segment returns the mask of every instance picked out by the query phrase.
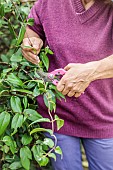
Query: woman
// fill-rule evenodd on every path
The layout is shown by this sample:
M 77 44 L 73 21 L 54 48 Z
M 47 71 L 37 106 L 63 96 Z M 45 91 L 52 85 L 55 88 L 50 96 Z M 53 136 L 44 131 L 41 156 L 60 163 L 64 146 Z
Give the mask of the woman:
M 80 141 L 82 141 L 89 164 L 89 170 L 113 170 L 113 9 L 111 1 L 99 0 L 38 0 L 30 11 L 29 18 L 34 18 L 34 26 L 26 27 L 26 34 L 23 43 L 24 46 L 31 45 L 37 50 L 37 54 L 39 53 L 42 46 L 48 45 L 54 52 L 54 56 L 50 57 L 50 71 L 59 68 L 64 68 L 67 72 L 60 81 L 57 88 L 62 94 L 66 95 L 67 103 L 58 100 L 56 114 L 65 121 L 64 127 L 61 128 L 56 134 L 58 141 L 58 145 L 62 148 L 63 154 L 63 160 L 61 160 L 59 155 L 56 162 L 52 160 L 52 165 L 55 170 L 82 170 L 80 146 Z M 33 63 L 39 63 L 39 59 L 35 53 L 34 55 L 32 49 L 23 48 L 23 54 L 26 59 Z M 48 117 L 46 109 L 41 106 L 42 110 L 39 111 L 44 117 Z M 45 128 L 51 128 L 48 123 Z

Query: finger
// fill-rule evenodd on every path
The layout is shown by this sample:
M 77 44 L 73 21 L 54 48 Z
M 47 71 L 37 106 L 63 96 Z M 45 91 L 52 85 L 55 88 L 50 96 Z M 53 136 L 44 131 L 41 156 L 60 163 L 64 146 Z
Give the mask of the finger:
M 81 91 L 82 83 L 83 82 L 77 82 L 79 83 L 75 82 L 73 86 L 73 89 L 72 90 L 76 92 L 81 92 L 82 90 Z
M 69 97 L 71 97 L 75 95 L 75 91 L 68 91 L 70 92 L 66 95 Z
M 31 37 L 33 38 L 25 38 L 24 37 L 23 42 L 21 46 L 24 51 L 29 51 L 33 53 L 38 55 L 42 46 L 43 46 L 43 41 L 39 38 Z
M 75 63 L 71 63 L 69 64 L 65 67 L 63 68 L 67 71 L 75 65 Z
M 22 50 L 26 52 L 30 52 L 36 55 L 38 55 L 40 53 L 40 49 L 36 50 L 34 47 L 30 46 L 24 46 L 22 43 L 21 46 Z
M 35 61 L 26 54 L 27 53 L 22 52 L 23 55 L 26 59 L 27 60 L 32 63 L 35 64 Z
M 57 90 L 61 92 L 62 90 L 63 92 L 64 86 L 65 88 L 64 84 L 63 84 L 59 81 L 58 85 L 57 86 Z
M 28 57 L 29 61 L 30 59 L 36 64 L 40 62 L 39 57 L 38 56 L 33 54 L 30 52 L 28 52 Z
M 26 52 L 22 51 L 23 56 L 29 61 L 35 64 L 38 64 L 40 62 L 39 57 L 35 55 L 30 52 L 24 53 Z
M 82 93 L 83 94 L 86 89 L 89 85 L 91 83 L 88 82 L 84 82 L 80 84 L 79 87 L 80 87 L 78 92 Z
M 29 51 L 33 48 L 31 43 L 30 42 L 28 38 L 24 38 L 23 41 L 22 45 L 21 43 L 21 48 L 26 51 Z
M 75 97 L 77 98 L 81 96 L 81 94 L 84 94 L 82 93 L 75 93 Z
M 73 83 L 67 83 L 69 84 L 65 84 L 65 86 L 62 92 L 63 95 L 65 95 L 69 93 L 69 92 L 73 87 Z
M 38 39 L 39 38 L 35 39 L 34 43 L 33 44 L 36 49 L 38 48 L 41 49 L 43 45 L 43 42 L 40 38 Z
M 66 88 L 64 88 L 62 92 L 63 95 L 67 95 L 68 94 L 70 90 Z
M 24 55 L 25 53 L 27 57 L 29 59 L 31 59 L 37 62 L 38 61 L 40 61 L 38 56 L 33 54 L 34 53 L 28 52 L 26 54 L 23 50 Z
M 31 39 L 32 45 L 34 49 L 35 49 L 38 54 L 43 45 L 43 41 L 39 38 L 34 38 L 36 39 Z

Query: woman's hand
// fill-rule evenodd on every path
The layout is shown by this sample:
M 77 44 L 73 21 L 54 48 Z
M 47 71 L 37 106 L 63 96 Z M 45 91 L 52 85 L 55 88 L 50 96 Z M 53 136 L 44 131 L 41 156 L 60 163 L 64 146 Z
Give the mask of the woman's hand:
M 37 64 L 40 62 L 38 55 L 43 45 L 43 41 L 38 37 L 31 37 L 29 38 L 25 38 L 24 37 L 23 42 L 21 46 L 22 48 L 22 53 L 25 58 L 32 63 Z
M 69 64 L 64 68 L 67 72 L 62 78 L 59 82 L 57 86 L 58 91 L 62 92 L 63 95 L 67 95 L 67 96 L 71 97 L 73 96 L 78 97 L 83 93 L 84 93 L 85 90 L 94 79 L 97 68 L 99 65 L 98 60 L 97 62 L 95 61 L 96 62 L 91 62 L 84 64 L 77 64 L 73 63 Z

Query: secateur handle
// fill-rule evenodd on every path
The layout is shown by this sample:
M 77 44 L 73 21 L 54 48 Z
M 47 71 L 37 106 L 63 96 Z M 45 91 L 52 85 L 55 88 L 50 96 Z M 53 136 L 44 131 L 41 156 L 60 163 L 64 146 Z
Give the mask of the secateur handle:
M 51 79 L 53 84 L 57 86 L 57 85 L 59 81 L 53 77 L 57 76 L 61 75 L 61 76 L 65 75 L 66 71 L 64 69 L 60 68 L 61 69 L 57 69 L 53 71 L 50 73 L 49 72 L 48 78 Z

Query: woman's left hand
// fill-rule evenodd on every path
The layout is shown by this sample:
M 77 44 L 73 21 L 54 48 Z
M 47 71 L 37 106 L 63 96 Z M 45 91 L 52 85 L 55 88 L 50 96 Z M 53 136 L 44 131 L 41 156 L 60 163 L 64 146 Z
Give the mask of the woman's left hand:
M 71 63 L 67 65 L 64 69 L 67 71 L 66 73 L 59 82 L 57 86 L 58 91 L 62 92 L 63 95 L 67 95 L 67 96 L 71 97 L 73 96 L 78 97 L 83 93 L 84 93 L 85 90 L 89 85 L 95 78 L 96 71 L 98 66 L 99 66 L 98 61 L 96 63 L 96 61 L 94 62 L 90 62 L 85 64 L 81 64 Z

